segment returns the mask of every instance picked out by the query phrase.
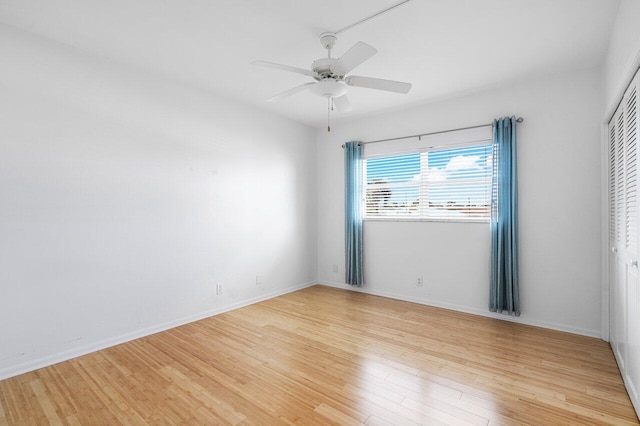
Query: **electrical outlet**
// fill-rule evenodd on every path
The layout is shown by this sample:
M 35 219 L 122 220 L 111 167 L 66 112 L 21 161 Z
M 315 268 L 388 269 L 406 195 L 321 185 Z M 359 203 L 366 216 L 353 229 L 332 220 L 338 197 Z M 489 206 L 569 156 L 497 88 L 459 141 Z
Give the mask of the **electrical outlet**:
M 339 271 L 339 269 L 338 264 L 333 264 L 333 265 L 332 269 L 333 273 L 338 273 Z
M 420 277 L 418 277 L 416 282 L 416 286 L 421 287 L 423 286 L 423 279 Z
M 217 284 L 216 287 L 216 294 L 218 294 L 218 295 L 223 293 L 223 285 L 221 284 Z

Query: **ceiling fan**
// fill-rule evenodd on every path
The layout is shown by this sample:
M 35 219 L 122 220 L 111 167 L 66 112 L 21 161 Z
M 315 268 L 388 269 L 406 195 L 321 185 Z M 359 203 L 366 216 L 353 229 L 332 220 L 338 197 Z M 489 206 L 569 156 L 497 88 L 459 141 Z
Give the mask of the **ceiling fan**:
M 310 70 L 280 64 L 266 61 L 252 61 L 254 65 L 302 74 L 313 78 L 315 82 L 309 82 L 278 94 L 267 100 L 271 102 L 277 102 L 295 94 L 308 89 L 315 94 L 327 98 L 329 109 L 335 106 L 339 112 L 347 112 L 352 110 L 352 106 L 346 94 L 350 86 L 368 88 L 405 94 L 411 89 L 411 84 L 397 81 L 352 75 L 347 76 L 351 71 L 377 53 L 376 49 L 363 42 L 358 42 L 353 46 L 340 58 L 331 58 L 331 51 L 337 39 L 336 33 L 330 32 L 320 34 L 320 43 L 328 50 L 327 58 L 321 58 L 313 62 Z

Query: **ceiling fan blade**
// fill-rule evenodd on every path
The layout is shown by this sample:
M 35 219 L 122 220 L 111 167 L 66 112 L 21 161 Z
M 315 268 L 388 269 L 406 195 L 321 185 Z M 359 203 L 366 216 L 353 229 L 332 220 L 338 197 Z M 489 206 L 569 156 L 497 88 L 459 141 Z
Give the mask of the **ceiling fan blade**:
M 409 92 L 412 86 L 410 83 L 368 77 L 356 76 L 350 76 L 345 78 L 345 83 L 350 86 L 362 87 L 399 93 L 405 94 Z
M 276 63 L 265 61 L 258 60 L 250 63 L 253 65 L 276 69 L 305 75 L 313 77 L 318 76 L 314 71 L 304 69 Z
M 371 46 L 363 42 L 358 42 L 348 50 L 342 57 L 338 59 L 337 63 L 330 68 L 336 74 L 343 76 L 370 58 L 377 53 L 377 50 Z
M 267 101 L 272 102 L 278 102 L 286 98 L 304 90 L 310 88 L 308 87 L 317 83 L 313 82 L 310 82 L 293 88 L 278 94 L 268 99 L 267 100 Z
M 347 96 L 346 95 L 342 95 L 342 96 L 334 98 L 333 97 L 333 102 L 338 112 L 344 113 L 349 112 L 352 110 L 352 106 Z

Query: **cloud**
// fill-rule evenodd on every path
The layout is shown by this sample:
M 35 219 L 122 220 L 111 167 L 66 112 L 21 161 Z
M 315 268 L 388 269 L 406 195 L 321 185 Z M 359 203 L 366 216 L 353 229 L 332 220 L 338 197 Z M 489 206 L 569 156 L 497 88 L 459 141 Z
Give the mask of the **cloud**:
M 448 172 L 449 171 L 480 168 L 481 167 L 479 163 L 482 157 L 476 155 L 470 156 L 459 155 L 452 158 L 448 163 L 445 168 Z
M 427 181 L 430 182 L 441 182 L 447 180 L 448 176 L 448 174 L 445 170 L 438 168 L 430 168 L 428 171 L 427 177 Z

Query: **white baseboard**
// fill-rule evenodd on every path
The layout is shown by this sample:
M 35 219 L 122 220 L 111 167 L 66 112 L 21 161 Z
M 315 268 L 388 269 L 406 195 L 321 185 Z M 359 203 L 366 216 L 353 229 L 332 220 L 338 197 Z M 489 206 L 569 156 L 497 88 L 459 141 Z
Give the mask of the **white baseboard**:
M 133 340 L 183 325 L 263 301 L 285 294 L 300 290 L 318 284 L 315 280 L 281 290 L 275 291 L 245 300 L 202 312 L 135 331 L 78 347 L 61 352 L 43 356 L 8 368 L 0 369 L 0 380 L 8 378 L 84 355 Z
M 341 283 L 326 281 L 317 282 L 321 285 L 353 291 L 405 301 L 467 313 L 507 321 L 544 328 L 597 338 L 601 338 L 600 330 L 591 330 L 560 324 L 521 317 L 517 317 L 494 313 L 489 311 L 461 305 L 452 304 L 435 300 L 418 298 L 408 296 L 390 292 L 376 290 L 360 287 L 356 287 Z
M 37 358 L 11 367 L 0 370 L 0 380 L 12 377 L 100 350 L 206 318 L 306 288 L 318 284 L 353 291 L 431 306 L 508 321 L 582 335 L 592 337 L 600 338 L 598 331 L 578 328 L 559 324 L 517 317 L 512 317 L 465 306 L 439 302 L 434 300 L 411 297 L 395 293 L 350 286 L 345 284 L 327 281 L 311 281 L 299 285 L 276 291 L 224 306 L 146 328 L 67 350 Z

